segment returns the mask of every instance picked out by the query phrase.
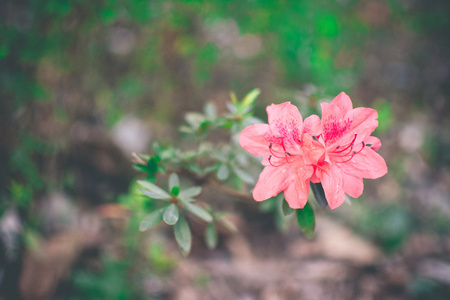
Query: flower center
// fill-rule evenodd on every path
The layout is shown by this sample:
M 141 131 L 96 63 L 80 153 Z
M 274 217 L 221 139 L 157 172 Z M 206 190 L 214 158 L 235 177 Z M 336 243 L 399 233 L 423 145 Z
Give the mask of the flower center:
M 324 140 L 327 144 L 331 144 L 344 134 L 349 128 L 351 124 L 351 120 L 346 120 L 344 121 L 340 120 L 333 116 L 330 116 L 326 122 L 324 122 L 323 129 L 323 136 Z
M 273 126 L 271 131 L 266 138 L 269 143 L 268 147 L 270 154 L 268 160 L 271 166 L 276 167 L 280 166 L 286 163 L 290 163 L 294 161 L 294 157 L 299 155 L 298 152 L 303 143 L 300 133 L 300 126 L 296 120 L 284 121 L 278 120 Z

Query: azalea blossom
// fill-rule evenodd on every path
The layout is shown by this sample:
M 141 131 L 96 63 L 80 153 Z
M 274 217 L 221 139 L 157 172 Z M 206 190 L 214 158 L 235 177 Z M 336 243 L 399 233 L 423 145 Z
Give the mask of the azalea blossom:
M 277 105 L 273 104 L 267 107 L 268 124 L 258 124 L 247 127 L 243 130 L 240 137 L 240 145 L 251 154 L 263 157 L 262 163 L 265 167 L 261 174 L 253 191 L 253 196 L 256 201 L 262 201 L 272 197 L 283 191 L 286 200 L 291 208 L 303 208 L 307 201 L 310 180 L 314 173 L 315 167 L 325 155 L 324 145 L 313 139 L 313 135 L 319 135 L 321 131 L 319 116 L 312 116 L 307 118 L 304 123 L 298 108 L 288 102 Z
M 375 109 L 361 107 L 353 109 L 352 102 L 348 95 L 342 92 L 330 103 L 321 103 L 322 115 L 321 120 L 314 118 L 306 118 L 305 125 L 309 128 L 313 128 L 318 141 L 325 147 L 326 151 L 316 165 L 311 181 L 315 183 L 321 182 L 329 205 L 331 209 L 338 207 L 345 201 L 345 193 L 354 198 L 359 197 L 363 191 L 363 178 L 375 179 L 387 174 L 387 167 L 385 161 L 376 151 L 382 146 L 379 139 L 370 135 L 378 125 L 378 115 Z

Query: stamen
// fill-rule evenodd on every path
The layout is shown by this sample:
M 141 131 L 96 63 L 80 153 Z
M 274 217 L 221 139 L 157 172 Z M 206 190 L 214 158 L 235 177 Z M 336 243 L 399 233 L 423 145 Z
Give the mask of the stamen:
M 282 165 L 283 164 L 275 165 L 271 162 L 271 160 L 273 156 L 271 154 L 268 159 L 269 164 L 273 167 L 278 167 Z
M 363 142 L 361 142 L 361 147 L 358 151 L 352 151 L 352 154 L 347 160 L 335 162 L 338 163 L 345 163 L 351 160 L 355 155 L 359 153 L 365 148 L 366 144 Z M 346 157 L 343 155 L 341 156 L 337 156 L 340 157 Z M 352 149 L 353 150 L 353 146 Z
M 361 142 L 362 146 L 360 150 L 354 153 L 355 154 L 357 154 L 361 152 L 365 147 L 366 146 L 364 141 Z
M 278 156 L 274 153 L 276 153 L 275 150 L 272 149 L 272 145 L 274 144 L 270 143 L 269 146 L 269 151 L 271 154 L 271 156 L 273 156 L 277 158 L 283 158 L 283 156 Z
M 338 152 L 334 152 L 332 153 L 336 155 L 334 156 L 341 157 L 345 157 L 350 154 L 353 150 L 353 144 L 351 147 Z M 344 152 L 345 151 L 347 152 Z
M 345 163 L 351 160 L 354 156 L 356 154 L 354 150 L 353 152 L 349 159 L 346 160 L 341 162 L 336 162 L 339 163 Z
M 292 156 L 289 152 L 285 152 L 286 154 L 286 162 L 289 163 L 293 162 L 294 160 L 293 159 L 290 161 L 289 162 L 288 157 L 292 157 Z
M 351 142 L 343 149 L 339 151 L 335 151 L 339 149 L 341 145 L 338 145 L 333 152 L 336 153 L 340 153 L 354 146 L 354 143 L 357 137 L 357 134 L 355 134 L 355 135 Z

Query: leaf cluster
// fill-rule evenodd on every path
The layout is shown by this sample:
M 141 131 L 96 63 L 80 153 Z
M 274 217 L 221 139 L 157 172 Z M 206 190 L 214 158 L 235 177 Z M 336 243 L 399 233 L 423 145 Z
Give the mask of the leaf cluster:
M 260 93 L 259 89 L 254 89 L 244 97 L 242 101 L 238 101 L 235 95 L 231 93 L 231 101 L 228 105 L 228 112 L 219 115 L 214 104 L 207 102 L 202 113 L 194 112 L 187 113 L 185 119 L 186 123 L 179 130 L 189 138 L 196 141 L 194 149 L 183 150 L 177 147 L 167 146 L 163 147 L 154 142 L 152 155 L 134 155 L 135 161 L 134 168 L 145 173 L 147 178 L 137 181 L 140 186 L 139 191 L 152 200 L 158 203 L 153 210 L 144 217 L 138 228 L 142 231 L 148 230 L 163 221 L 168 225 L 173 227 L 174 235 L 182 253 L 186 255 L 190 252 L 192 240 L 191 230 L 188 222 L 189 218 L 196 218 L 207 224 L 205 234 L 205 243 L 210 248 L 216 247 L 218 240 L 215 222 L 230 225 L 223 214 L 219 212 L 216 213 L 210 205 L 200 204 L 197 198 L 203 189 L 199 186 L 184 188 L 180 181 L 180 175 L 194 176 L 201 183 L 213 180 L 230 184 L 235 188 L 239 188 L 244 184 L 255 184 L 254 176 L 246 170 L 254 168 L 260 170 L 259 161 L 243 150 L 238 143 L 238 136 L 242 128 L 252 123 L 262 122 L 254 117 L 252 111 L 255 100 Z M 220 130 L 230 131 L 230 141 L 221 145 L 214 145 L 206 140 L 209 136 Z M 158 174 L 164 174 L 168 170 L 174 171 L 168 178 L 167 189 L 156 185 Z

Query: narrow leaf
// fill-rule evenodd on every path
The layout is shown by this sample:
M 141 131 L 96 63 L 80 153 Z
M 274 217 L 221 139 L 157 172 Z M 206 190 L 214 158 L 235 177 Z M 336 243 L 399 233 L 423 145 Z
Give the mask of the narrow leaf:
M 160 151 L 160 147 L 158 143 L 157 142 L 153 142 L 152 145 L 152 149 L 154 154 L 157 155 Z
M 244 108 L 244 109 L 240 112 L 244 115 L 248 113 L 252 110 L 253 106 L 248 106 Z
M 231 100 L 232 104 L 236 105 L 238 101 L 237 102 L 237 98 L 234 92 L 231 92 L 230 95 Z
M 235 105 L 237 103 L 229 103 L 229 102 L 226 104 L 229 111 L 233 114 L 237 113 L 237 109 Z
M 229 174 L 229 169 L 226 164 L 222 164 L 219 168 L 216 175 L 219 180 L 226 180 L 228 178 Z
M 328 205 L 328 203 L 321 183 L 316 183 L 310 182 L 310 185 L 316 200 L 318 203 L 322 208 L 326 208 Z
M 188 196 L 182 195 L 181 196 L 181 192 L 180 195 L 178 197 L 179 200 L 185 204 L 186 203 L 190 203 L 195 202 L 195 199 Z
M 218 214 L 216 214 L 217 219 L 216 219 L 222 226 L 223 227 L 231 233 L 237 233 L 239 230 L 235 224 L 227 217 L 229 216 L 220 213 Z
M 249 174 L 241 169 L 237 167 L 234 167 L 233 170 L 234 172 L 240 179 L 249 184 L 254 184 L 254 178 Z
M 194 129 L 197 130 L 200 126 L 200 125 L 205 119 L 205 118 L 202 114 L 193 112 L 188 112 L 190 113 L 186 113 L 185 118 L 186 122 Z
M 200 207 L 194 204 L 188 202 L 184 202 L 184 208 L 188 211 L 206 222 L 212 222 L 213 218 L 212 217 L 207 211 Z
M 315 220 L 314 211 L 308 201 L 303 209 L 298 209 L 296 210 L 297 218 L 298 223 L 301 230 L 306 237 L 310 239 L 313 238 L 314 234 L 315 226 Z
M 163 216 L 163 220 L 169 225 L 173 225 L 178 222 L 179 216 L 179 211 L 176 205 L 174 204 L 170 204 L 165 211 Z
M 158 162 L 156 158 L 152 157 L 152 158 L 148 160 L 147 166 L 149 171 L 154 173 L 157 172 L 158 168 Z
M 189 188 L 180 192 L 179 195 L 179 197 L 194 197 L 200 194 L 202 189 L 201 187 L 192 187 L 190 188 Z
M 159 187 L 154 184 L 147 181 L 139 180 L 138 179 L 137 183 L 147 190 L 150 191 L 153 196 L 148 196 L 157 199 L 169 199 L 170 197 L 170 195 L 165 191 Z
M 207 102 L 204 107 L 204 110 L 205 114 L 209 119 L 214 120 L 217 118 L 216 106 L 211 102 Z
M 217 233 L 215 227 L 213 223 L 210 223 L 207 227 L 205 234 L 205 242 L 207 246 L 209 249 L 213 249 L 216 248 L 218 240 L 217 235 Z
M 158 224 L 163 218 L 164 208 L 161 208 L 157 210 L 150 213 L 144 218 L 140 224 L 139 229 L 141 231 L 145 231 Z
M 162 195 L 154 193 L 150 191 L 143 189 L 139 188 L 137 189 L 145 195 L 153 199 L 158 199 L 168 201 L 166 200 L 170 198 L 168 198 L 164 196 L 164 198 Z
M 186 126 L 182 125 L 182 127 L 181 125 L 179 129 L 180 131 L 180 132 L 188 134 L 192 134 L 196 132 L 196 130 Z
M 254 104 L 253 103 L 260 93 L 260 90 L 258 89 L 254 89 L 248 93 L 244 98 L 241 105 L 241 108 L 244 108 L 252 104 Z
M 189 226 L 189 225 L 183 216 L 184 215 L 180 215 L 178 221 L 174 226 L 174 232 L 175 238 L 181 250 L 183 255 L 188 255 L 190 251 L 191 247 L 192 240 L 191 233 Z
M 170 192 L 174 187 L 179 187 L 179 178 L 177 174 L 176 173 L 172 173 L 169 177 L 169 188 Z

